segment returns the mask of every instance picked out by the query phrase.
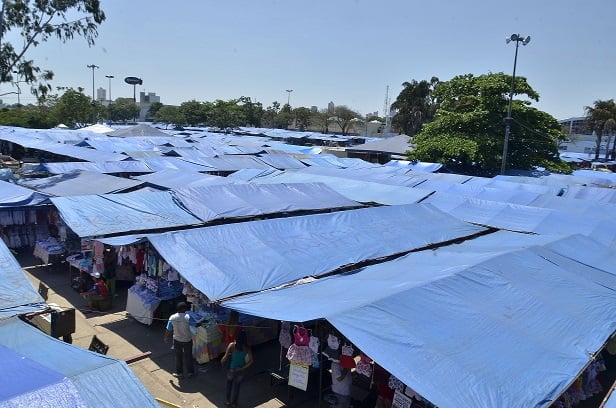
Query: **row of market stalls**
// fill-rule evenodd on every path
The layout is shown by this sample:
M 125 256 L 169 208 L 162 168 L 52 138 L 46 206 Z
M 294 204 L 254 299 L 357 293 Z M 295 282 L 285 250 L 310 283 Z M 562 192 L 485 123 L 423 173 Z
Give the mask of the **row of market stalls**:
M 73 346 L 49 336 L 23 319 L 24 315 L 42 312 L 48 308 L 43 298 L 32 285 L 19 264 L 5 244 L 0 241 L 0 360 L 0 372 L 3 383 L 0 389 L 0 406 L 5 407 L 40 406 L 55 407 L 118 407 L 117 395 L 121 395 L 127 406 L 154 407 L 159 406 L 125 362 L 100 354 Z
M 52 195 L 47 202 L 59 215 L 66 227 L 83 239 L 118 248 L 145 244 L 208 303 L 213 303 L 252 316 L 290 322 L 326 321 L 354 346 L 424 398 L 439 407 L 543 407 L 556 406 L 574 383 L 600 358 L 616 329 L 616 226 L 612 216 L 616 199 L 616 180 L 610 175 L 581 173 L 571 176 L 549 176 L 538 179 L 499 177 L 493 179 L 424 172 L 431 167 L 396 161 L 383 165 L 281 150 L 270 157 L 263 152 L 259 161 L 286 165 L 229 170 L 227 177 L 168 168 L 124 179 L 89 171 L 88 191 L 62 187 L 84 176 L 84 170 L 20 184 L 32 194 Z M 121 188 L 109 187 L 95 177 L 120 179 Z M 28 196 L 23 189 L 15 197 Z

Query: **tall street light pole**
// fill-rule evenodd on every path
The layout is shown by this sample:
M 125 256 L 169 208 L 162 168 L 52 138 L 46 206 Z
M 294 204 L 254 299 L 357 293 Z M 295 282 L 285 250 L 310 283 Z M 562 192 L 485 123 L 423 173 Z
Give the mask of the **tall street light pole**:
M 92 107 L 93 111 L 92 116 L 92 124 L 96 123 L 96 115 L 95 94 L 95 69 L 100 68 L 100 67 L 94 64 L 89 64 L 91 65 L 87 65 L 87 67 L 92 69 Z
M 293 90 L 292 89 L 287 89 L 286 91 L 288 94 L 287 106 L 288 104 L 290 108 L 290 96 L 292 91 L 293 93 Z
M 111 117 L 112 111 L 112 103 L 111 84 L 111 79 L 115 78 L 114 77 L 113 75 L 105 75 L 106 79 L 107 77 L 109 81 L 109 101 L 108 105 L 109 117 L 108 119 L 111 123 L 112 119 Z
M 505 40 L 507 44 L 514 41 L 516 46 L 515 49 L 514 63 L 509 96 L 507 116 L 505 119 L 505 134 L 503 150 L 501 170 L 501 175 L 506 174 L 506 166 L 508 150 L 508 146 L 512 116 L 511 118 L 512 108 L 512 102 L 514 91 L 515 76 L 516 72 L 518 49 L 520 43 L 525 46 L 530 42 L 531 38 L 530 36 L 523 37 L 518 34 L 513 34 Z

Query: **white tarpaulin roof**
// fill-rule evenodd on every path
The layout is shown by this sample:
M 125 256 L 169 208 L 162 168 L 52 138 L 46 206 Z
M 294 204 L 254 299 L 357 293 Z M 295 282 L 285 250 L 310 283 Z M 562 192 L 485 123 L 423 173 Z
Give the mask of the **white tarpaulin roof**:
M 224 298 L 246 292 L 258 291 L 295 281 L 304 277 L 321 275 L 346 265 L 401 253 L 426 246 L 476 234 L 482 232 L 483 228 L 461 222 L 429 206 L 419 205 L 405 205 L 388 207 L 377 207 L 324 214 L 239 223 L 149 235 L 146 236 L 162 257 L 194 286 L 212 300 Z
M 616 263 L 594 263 L 593 252 L 599 247 L 604 258 L 616 258 L 616 252 L 592 242 L 580 247 L 579 243 L 589 238 L 575 237 L 507 252 L 500 247 L 501 240 L 498 233 L 434 250 L 415 252 L 398 259 L 364 268 L 353 273 L 324 278 L 310 283 L 244 296 L 224 302 L 225 306 L 247 313 L 281 320 L 301 322 L 324 317 L 356 346 L 407 385 L 439 407 L 509 408 L 548 407 L 572 382 L 616 328 Z M 528 240 L 524 234 L 509 234 L 506 242 Z M 497 236 L 491 251 L 486 249 L 493 236 Z M 476 251 L 474 241 L 485 241 Z

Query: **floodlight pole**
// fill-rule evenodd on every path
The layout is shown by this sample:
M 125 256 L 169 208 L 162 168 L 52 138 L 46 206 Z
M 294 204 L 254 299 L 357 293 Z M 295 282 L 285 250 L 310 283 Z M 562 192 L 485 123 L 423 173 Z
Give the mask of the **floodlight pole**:
M 87 65 L 87 67 L 92 69 L 92 111 L 93 109 L 92 118 L 92 123 L 95 124 L 96 122 L 96 115 L 95 94 L 95 69 L 101 68 L 100 67 L 94 64 L 89 64 L 91 65 Z
M 506 174 L 506 166 L 508 151 L 508 146 L 512 116 L 511 118 L 512 108 L 512 102 L 514 91 L 515 78 L 517 63 L 518 50 L 520 41 L 525 46 L 530 40 L 530 36 L 523 37 L 518 34 L 513 34 L 505 40 L 508 43 L 514 40 L 515 44 L 515 51 L 513 71 L 510 88 L 508 105 L 507 116 L 504 120 L 505 122 L 505 132 L 501 170 L 501 175 Z
M 107 77 L 109 81 L 109 102 L 108 104 L 109 118 L 108 118 L 111 123 L 112 119 L 112 117 L 111 119 L 112 113 L 112 103 L 111 84 L 111 79 L 115 78 L 114 77 L 114 75 L 105 75 L 106 79 Z
M 290 96 L 292 91 L 293 93 L 293 90 L 291 89 L 287 89 L 286 92 L 288 93 L 288 97 L 287 104 L 289 107 L 290 110 Z

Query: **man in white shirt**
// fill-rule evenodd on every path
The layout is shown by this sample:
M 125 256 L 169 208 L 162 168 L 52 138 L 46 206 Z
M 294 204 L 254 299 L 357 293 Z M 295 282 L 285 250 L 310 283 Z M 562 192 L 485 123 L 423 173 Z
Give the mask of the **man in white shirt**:
M 194 376 L 194 368 L 192 358 L 192 334 L 190 326 L 190 317 L 187 311 L 187 306 L 185 302 L 179 302 L 176 307 L 177 313 L 171 315 L 167 324 L 164 339 L 167 343 L 172 336 L 175 353 L 176 365 L 176 370 L 172 375 L 177 378 L 184 378 L 184 368 L 186 368 L 188 378 Z

